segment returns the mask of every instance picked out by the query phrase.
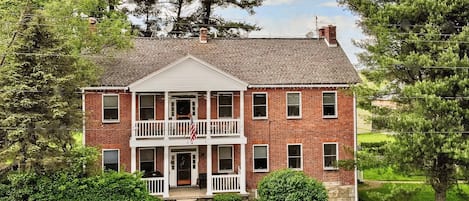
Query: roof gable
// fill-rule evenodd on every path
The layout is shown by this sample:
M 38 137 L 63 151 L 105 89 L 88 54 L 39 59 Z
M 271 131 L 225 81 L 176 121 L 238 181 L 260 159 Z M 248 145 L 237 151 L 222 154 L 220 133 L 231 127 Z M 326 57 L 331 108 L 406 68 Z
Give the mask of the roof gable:
M 231 75 L 220 70 L 212 65 L 197 58 L 190 54 L 146 76 L 141 79 L 134 82 L 129 85 L 129 90 L 137 92 L 168 91 L 233 91 L 246 90 L 248 84 Z

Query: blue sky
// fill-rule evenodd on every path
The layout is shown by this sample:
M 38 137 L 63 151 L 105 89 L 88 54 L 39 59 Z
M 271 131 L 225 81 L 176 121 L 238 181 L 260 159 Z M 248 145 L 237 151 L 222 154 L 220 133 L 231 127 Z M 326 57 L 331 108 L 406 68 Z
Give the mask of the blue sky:
M 331 24 L 337 26 L 337 38 L 340 44 L 353 64 L 358 63 L 356 53 L 363 51 L 352 44 L 352 40 L 357 40 L 366 39 L 361 30 L 356 24 L 358 17 L 354 15 L 343 7 L 339 7 L 335 0 L 265 0 L 263 6 L 256 8 L 256 14 L 251 16 L 245 11 L 235 8 L 217 8 L 215 14 L 220 15 L 228 19 L 239 20 L 254 23 L 262 27 L 262 31 L 251 32 L 248 37 L 285 37 L 304 38 L 307 33 L 315 30 L 315 16 L 318 16 L 318 27 Z

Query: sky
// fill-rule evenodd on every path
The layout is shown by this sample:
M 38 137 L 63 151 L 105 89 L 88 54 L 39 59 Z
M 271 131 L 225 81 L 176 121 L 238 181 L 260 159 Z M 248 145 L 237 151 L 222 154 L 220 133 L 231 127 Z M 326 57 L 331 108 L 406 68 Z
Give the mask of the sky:
M 339 7 L 336 0 L 265 0 L 262 6 L 255 8 L 255 15 L 250 15 L 245 11 L 238 8 L 217 8 L 215 14 L 220 15 L 228 19 L 239 20 L 257 24 L 258 26 L 263 27 L 261 31 L 250 32 L 249 37 L 264 37 L 273 38 L 278 37 L 285 38 L 304 38 L 308 32 L 316 32 L 316 23 L 315 16 L 318 16 L 318 28 L 331 24 L 337 26 L 337 39 L 351 61 L 352 65 L 359 63 L 355 54 L 365 51 L 351 44 L 353 40 L 362 40 L 366 38 L 362 31 L 357 25 L 359 18 L 343 7 Z

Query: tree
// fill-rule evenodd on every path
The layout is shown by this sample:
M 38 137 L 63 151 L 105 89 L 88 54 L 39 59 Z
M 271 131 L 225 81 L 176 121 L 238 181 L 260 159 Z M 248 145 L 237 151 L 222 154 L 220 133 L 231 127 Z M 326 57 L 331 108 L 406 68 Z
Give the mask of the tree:
M 322 184 L 311 178 L 307 176 L 302 172 L 296 171 L 289 169 L 275 171 L 266 176 L 259 182 L 258 187 L 258 193 L 260 201 L 294 201 L 298 200 L 307 201 L 327 201 L 328 197 L 327 192 L 325 188 Z
M 97 53 L 104 49 L 109 50 L 114 47 L 123 48 L 130 43 L 128 34 L 120 32 L 128 24 L 118 20 L 120 15 L 112 13 L 105 13 L 87 3 L 99 3 L 93 0 L 84 2 L 65 0 L 61 2 L 39 1 L 25 1 L 27 2 L 4 1 L 0 2 L 0 8 L 9 8 L 15 11 L 21 11 L 20 15 L 6 15 L 5 19 L 19 19 L 12 28 L 17 35 L 11 39 L 4 36 L 0 37 L 4 41 L 8 41 L 8 45 L 0 47 L 4 52 L 4 62 L 0 68 L 0 168 L 4 169 L 16 166 L 22 171 L 45 172 L 67 167 L 65 162 L 68 156 L 72 155 L 73 142 L 71 131 L 81 128 L 82 119 L 80 110 L 81 100 L 79 92 L 80 87 L 88 86 L 98 79 L 99 70 L 84 54 Z M 104 26 L 99 26 L 95 29 L 89 29 L 87 19 L 83 20 L 79 15 L 73 15 L 79 10 L 83 16 L 83 11 L 92 11 L 96 14 L 102 13 L 102 18 L 109 18 L 112 22 L 101 21 Z M 118 42 L 111 41 L 119 38 Z
M 467 42 L 469 38 L 469 2 L 465 0 L 339 0 L 339 3 L 361 16 L 360 25 L 366 33 L 372 36 L 372 40 L 358 45 L 367 49 L 368 53 L 361 55 L 361 59 L 367 67 L 365 75 L 371 81 L 383 86 L 375 95 L 384 94 L 392 96 L 397 104 L 397 109 L 380 111 L 382 117 L 386 117 L 386 126 L 397 133 L 395 136 L 396 140 L 391 147 L 391 159 L 400 170 L 406 172 L 419 171 L 425 174 L 428 182 L 435 191 L 435 197 L 437 201 L 446 201 L 446 191 L 457 184 L 458 174 L 468 175 L 469 167 L 469 93 L 469 46 Z

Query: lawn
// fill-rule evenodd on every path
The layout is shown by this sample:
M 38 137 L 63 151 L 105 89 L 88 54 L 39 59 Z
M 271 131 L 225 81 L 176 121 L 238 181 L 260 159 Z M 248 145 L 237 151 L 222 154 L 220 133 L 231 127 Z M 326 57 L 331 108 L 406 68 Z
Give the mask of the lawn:
M 365 180 L 390 181 L 421 181 L 425 180 L 425 176 L 411 175 L 404 175 L 394 171 L 391 167 L 386 167 L 388 168 L 378 168 L 368 169 L 364 171 L 363 176 Z
M 407 189 L 421 189 L 416 192 L 414 197 L 406 199 L 406 201 L 428 201 L 435 200 L 434 196 L 434 192 L 430 185 L 424 184 L 382 184 L 375 186 L 370 186 L 366 184 L 359 184 L 359 195 L 360 201 L 379 201 L 374 197 L 372 192 L 382 193 L 383 195 L 379 194 L 378 193 L 378 197 L 384 197 L 384 193 L 385 194 L 390 194 L 393 186 L 400 187 Z M 466 184 L 464 185 L 461 184 L 460 187 L 464 193 L 462 196 L 458 194 L 456 188 L 451 189 L 447 194 L 447 201 L 465 201 L 469 200 L 469 185 Z
M 394 140 L 392 136 L 390 134 L 374 133 L 365 133 L 363 134 L 358 134 L 357 136 L 358 140 L 357 138 L 358 145 L 359 144 L 363 142 L 379 142 L 388 141 L 392 141 Z

